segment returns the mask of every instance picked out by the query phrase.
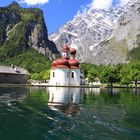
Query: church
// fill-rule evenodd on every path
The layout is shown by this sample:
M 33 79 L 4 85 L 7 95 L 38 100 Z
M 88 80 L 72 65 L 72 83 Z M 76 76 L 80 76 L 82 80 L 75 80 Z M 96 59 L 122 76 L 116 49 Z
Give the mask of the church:
M 76 51 L 74 48 L 70 48 L 66 45 L 63 45 L 65 46 L 61 48 L 62 57 L 52 62 L 51 67 L 50 75 L 50 79 L 49 83 L 50 85 L 63 86 L 76 86 L 80 85 L 81 81 L 80 76 L 81 75 L 79 65 L 81 64 L 75 59 Z

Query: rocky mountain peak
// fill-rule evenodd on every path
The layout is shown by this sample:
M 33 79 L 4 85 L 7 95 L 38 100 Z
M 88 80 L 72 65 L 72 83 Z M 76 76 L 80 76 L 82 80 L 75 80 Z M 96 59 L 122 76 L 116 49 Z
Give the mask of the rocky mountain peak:
M 131 44 L 131 48 L 129 48 L 129 46 L 127 42 L 133 42 L 133 43 L 137 40 L 133 38 L 133 41 L 131 41 L 130 37 L 129 37 L 127 41 L 126 40 L 125 38 L 128 37 L 128 33 L 127 32 L 131 29 L 132 31 L 131 34 L 129 31 L 130 36 L 134 33 L 136 37 L 136 31 L 139 31 L 140 27 L 139 29 L 140 22 L 138 21 L 139 17 L 139 13 L 135 11 L 135 6 L 139 7 L 139 0 L 130 0 L 129 3 L 122 7 L 123 6 L 118 6 L 107 9 L 90 9 L 76 15 L 73 20 L 67 23 L 56 32 L 50 35 L 49 39 L 55 42 L 56 46 L 60 49 L 64 42 L 65 43 L 66 43 L 70 46 L 79 50 L 78 53 L 78 59 L 83 62 L 89 63 L 100 64 L 110 64 L 108 63 L 114 64 L 121 63 L 125 62 L 127 55 L 128 50 L 130 50 L 135 46 Z M 120 41 L 116 40 L 116 38 L 121 38 L 122 43 L 121 45 Z M 134 30 L 133 31 L 131 27 L 135 28 L 135 31 Z M 129 21 L 131 24 L 127 24 Z
M 43 53 L 48 59 L 53 59 L 53 54 L 58 53 L 58 51 L 55 45 L 48 38 L 48 33 L 46 25 L 43 16 L 43 11 L 37 8 L 22 8 L 15 2 L 13 2 L 13 3 L 6 7 L 2 8 L 0 8 L 0 61 L 2 62 L 7 60 L 5 59 L 10 59 L 16 55 L 17 55 L 26 51 L 31 48 L 36 49 L 39 53 Z
M 19 4 L 16 2 L 12 2 L 11 5 L 10 3 L 8 7 L 12 9 L 16 9 L 20 8 Z

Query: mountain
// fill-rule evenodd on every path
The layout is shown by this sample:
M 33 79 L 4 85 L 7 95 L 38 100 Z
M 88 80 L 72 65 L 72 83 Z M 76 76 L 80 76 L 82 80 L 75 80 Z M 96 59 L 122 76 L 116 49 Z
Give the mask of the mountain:
M 127 62 L 129 57 L 128 55 L 131 54 L 132 51 L 137 50 L 138 55 L 139 54 L 140 54 L 140 15 L 140 3 L 135 1 L 133 4 L 133 1 L 126 5 L 126 8 L 122 15 L 117 22 L 113 31 L 109 38 L 100 43 L 98 53 L 99 54 L 101 54 L 102 51 L 102 55 L 98 55 L 96 58 L 97 61 L 99 57 L 101 57 L 107 55 L 106 57 L 103 57 L 103 59 L 102 63 L 112 63 L 116 64 L 121 63 L 125 63 Z M 134 54 L 135 56 L 136 54 L 136 53 Z
M 92 9 L 86 10 L 82 13 L 78 13 L 74 18 L 73 20 L 67 23 L 56 32 L 50 35 L 49 39 L 53 41 L 54 41 L 59 50 L 63 44 L 66 43 L 72 47 L 78 50 L 77 55 L 78 59 L 82 62 L 97 64 L 97 65 L 102 64 L 113 64 L 124 63 L 126 62 L 128 57 L 128 53 L 133 49 L 138 47 L 139 42 L 140 30 L 140 5 L 139 0 L 130 0 L 129 3 L 122 7 L 120 6 L 113 7 L 108 9 Z
M 6 7 L 1 7 L 0 10 L 0 63 L 4 64 L 7 63 L 11 63 L 17 61 L 17 58 L 21 59 L 19 64 L 26 59 L 21 58 L 22 55 L 21 54 L 29 52 L 32 53 L 36 54 L 35 50 L 40 53 L 44 54 L 48 59 L 52 59 L 54 54 L 58 53 L 58 51 L 54 43 L 48 39 L 48 35 L 47 28 L 45 24 L 43 16 L 43 12 L 39 9 L 35 8 L 22 8 L 15 2 L 13 2 L 13 3 Z M 30 58 L 27 60 L 30 61 Z

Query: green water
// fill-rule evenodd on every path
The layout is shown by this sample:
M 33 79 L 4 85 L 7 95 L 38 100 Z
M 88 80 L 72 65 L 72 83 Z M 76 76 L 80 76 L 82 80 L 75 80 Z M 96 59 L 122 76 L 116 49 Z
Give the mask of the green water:
M 140 89 L 113 89 L 113 93 L 110 93 L 110 89 L 103 89 L 95 88 L 91 89 L 69 88 L 54 88 L 39 87 L 41 88 L 33 87 L 0 87 L 0 140 L 140 140 Z

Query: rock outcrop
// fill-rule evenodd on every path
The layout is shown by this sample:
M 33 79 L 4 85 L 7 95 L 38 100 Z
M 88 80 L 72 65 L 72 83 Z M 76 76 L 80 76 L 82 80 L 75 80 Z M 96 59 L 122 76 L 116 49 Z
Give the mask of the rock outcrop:
M 2 8 L 0 8 L 0 61 L 2 62 L 9 58 L 15 57 L 14 56 L 24 52 L 31 48 L 33 48 L 38 51 L 38 52 L 44 54 L 49 60 L 53 59 L 53 55 L 57 53 L 58 53 L 58 51 L 54 43 L 52 46 L 52 42 L 48 39 L 48 35 L 47 28 L 44 21 L 43 14 L 41 10 L 36 8 L 21 8 L 17 3 L 13 2 L 13 3 L 6 7 Z

